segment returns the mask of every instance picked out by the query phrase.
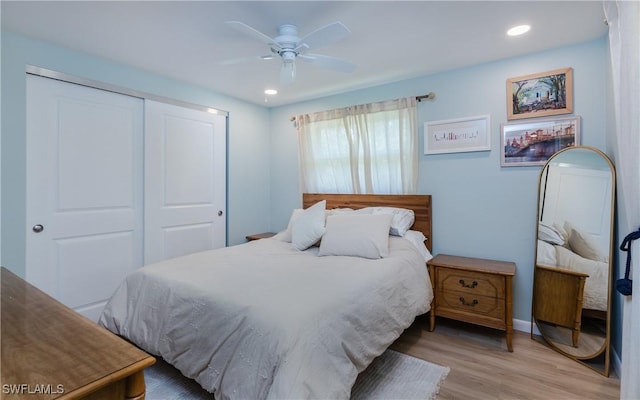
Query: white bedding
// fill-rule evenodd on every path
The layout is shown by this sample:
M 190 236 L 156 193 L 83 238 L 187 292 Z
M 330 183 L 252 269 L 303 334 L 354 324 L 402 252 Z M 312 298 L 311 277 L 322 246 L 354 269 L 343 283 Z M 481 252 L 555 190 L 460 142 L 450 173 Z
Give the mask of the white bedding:
M 584 273 L 589 275 L 585 282 L 583 298 L 583 308 L 592 310 L 607 311 L 608 307 L 609 267 L 608 263 L 601 261 L 593 260 L 585 258 L 560 245 L 554 245 L 538 239 L 537 262 L 542 265 L 559 268 Z
M 317 246 L 305 251 L 292 250 L 290 243 L 267 239 L 182 257 L 141 268 L 128 276 L 107 305 L 99 323 L 115 333 L 128 339 L 152 354 L 160 356 L 215 395 L 215 399 L 278 399 L 297 398 L 348 399 L 358 373 L 380 354 L 412 323 L 416 316 L 428 312 L 433 295 L 423 257 L 405 238 L 389 237 L 389 257 L 373 260 L 356 257 L 317 256 Z

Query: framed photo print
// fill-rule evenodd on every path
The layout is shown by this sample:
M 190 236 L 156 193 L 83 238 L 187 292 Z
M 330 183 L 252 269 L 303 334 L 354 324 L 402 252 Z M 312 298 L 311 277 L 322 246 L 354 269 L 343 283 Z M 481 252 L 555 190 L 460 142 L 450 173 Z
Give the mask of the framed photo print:
M 541 120 L 533 120 L 516 123 L 504 123 L 501 127 L 501 167 L 542 165 L 555 153 L 564 148 L 580 144 L 580 117 L 575 115 L 570 117 Z
M 490 115 L 426 122 L 424 125 L 424 154 L 434 154 L 449 153 L 483 151 L 490 151 Z
M 508 120 L 566 114 L 573 113 L 573 87 L 572 68 L 564 68 L 541 73 L 507 79 L 507 110 Z

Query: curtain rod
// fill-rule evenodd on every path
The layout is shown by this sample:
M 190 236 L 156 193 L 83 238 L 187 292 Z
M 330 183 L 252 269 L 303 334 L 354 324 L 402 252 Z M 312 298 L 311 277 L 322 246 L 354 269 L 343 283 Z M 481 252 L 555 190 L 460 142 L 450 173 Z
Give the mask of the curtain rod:
M 427 99 L 431 100 L 435 99 L 436 95 L 434 92 L 429 92 L 428 94 L 420 96 L 416 96 L 416 100 L 419 102 L 420 102 Z
M 423 100 L 431 100 L 435 99 L 436 95 L 434 92 L 430 92 L 424 95 L 418 96 L 415 97 L 418 102 L 420 102 Z M 297 117 L 293 116 L 291 117 L 290 118 L 291 123 L 292 122 L 296 120 L 296 118 Z

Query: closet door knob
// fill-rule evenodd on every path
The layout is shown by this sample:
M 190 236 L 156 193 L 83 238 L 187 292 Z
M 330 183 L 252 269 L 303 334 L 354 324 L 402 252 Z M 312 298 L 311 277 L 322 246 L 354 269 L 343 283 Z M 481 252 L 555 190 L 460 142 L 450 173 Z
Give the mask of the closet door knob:
M 37 224 L 32 227 L 33 232 L 38 233 L 42 232 L 44 229 L 43 225 L 39 224 Z
M 217 214 L 218 216 L 222 216 L 223 215 L 223 211 L 221 210 L 219 210 Z

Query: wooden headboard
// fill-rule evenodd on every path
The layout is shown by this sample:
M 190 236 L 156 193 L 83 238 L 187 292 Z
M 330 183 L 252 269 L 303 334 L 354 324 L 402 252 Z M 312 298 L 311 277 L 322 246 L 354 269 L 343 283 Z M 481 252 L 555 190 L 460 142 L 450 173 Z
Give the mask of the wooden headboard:
M 429 251 L 433 251 L 432 219 L 431 206 L 431 195 L 390 195 L 368 194 L 333 194 L 311 193 L 303 193 L 303 208 L 307 208 L 321 200 L 326 200 L 326 209 L 339 208 L 348 208 L 357 209 L 376 206 L 405 208 L 413 210 L 415 215 L 415 222 L 411 229 L 423 232 L 428 239 L 425 244 Z

